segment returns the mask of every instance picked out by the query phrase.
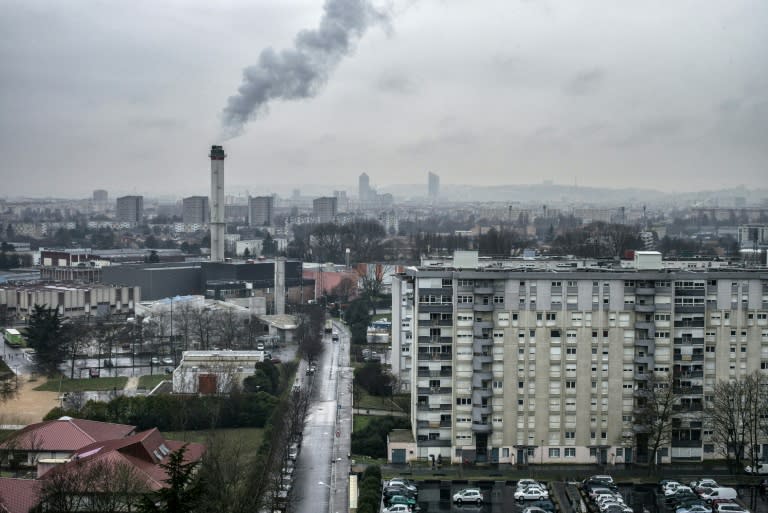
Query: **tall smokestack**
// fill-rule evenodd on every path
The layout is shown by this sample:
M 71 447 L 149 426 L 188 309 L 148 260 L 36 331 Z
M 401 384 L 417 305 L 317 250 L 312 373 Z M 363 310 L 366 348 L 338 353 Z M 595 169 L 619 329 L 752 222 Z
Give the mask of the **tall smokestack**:
M 224 210 L 224 160 L 226 156 L 222 146 L 213 145 L 209 156 L 211 160 L 211 192 L 210 205 L 211 213 L 210 217 L 211 239 L 211 261 L 224 261 L 224 237 L 225 233 Z

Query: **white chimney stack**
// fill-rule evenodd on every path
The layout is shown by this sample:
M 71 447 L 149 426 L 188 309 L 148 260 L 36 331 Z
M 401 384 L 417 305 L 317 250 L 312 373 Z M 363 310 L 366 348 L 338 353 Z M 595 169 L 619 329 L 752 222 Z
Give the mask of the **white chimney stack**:
M 222 146 L 213 145 L 209 156 L 211 160 L 211 190 L 210 207 L 211 211 L 210 218 L 211 242 L 211 261 L 224 261 L 224 239 L 225 233 L 224 210 L 224 160 L 226 156 Z

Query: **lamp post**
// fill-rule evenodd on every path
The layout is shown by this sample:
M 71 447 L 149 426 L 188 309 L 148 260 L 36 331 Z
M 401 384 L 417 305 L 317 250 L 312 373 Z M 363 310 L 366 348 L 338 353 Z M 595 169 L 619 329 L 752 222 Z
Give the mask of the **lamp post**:
M 329 489 L 329 512 L 333 512 L 334 496 L 334 490 L 332 486 L 319 480 L 318 485 L 319 485 L 323 486 Z

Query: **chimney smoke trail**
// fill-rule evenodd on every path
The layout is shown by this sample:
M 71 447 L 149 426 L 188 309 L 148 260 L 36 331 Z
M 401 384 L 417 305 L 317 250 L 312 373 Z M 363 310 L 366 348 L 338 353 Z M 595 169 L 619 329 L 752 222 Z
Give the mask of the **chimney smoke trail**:
M 246 123 L 266 111 L 269 102 L 275 99 L 290 100 L 314 97 L 327 81 L 330 74 L 344 57 L 352 50 L 353 42 L 362 37 L 370 25 L 387 22 L 387 16 L 373 7 L 369 0 L 325 0 L 324 13 L 317 29 L 303 30 L 296 35 L 293 48 L 276 51 L 270 47 L 263 49 L 256 64 L 243 69 L 243 81 L 238 90 L 238 94 L 230 96 L 222 113 L 223 135 L 226 139 L 242 135 Z

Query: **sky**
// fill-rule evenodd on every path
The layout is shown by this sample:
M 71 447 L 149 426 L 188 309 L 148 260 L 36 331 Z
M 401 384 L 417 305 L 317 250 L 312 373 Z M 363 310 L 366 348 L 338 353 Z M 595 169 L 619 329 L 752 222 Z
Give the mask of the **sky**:
M 210 183 L 208 153 L 211 144 L 225 145 L 227 193 L 265 194 L 281 188 L 323 184 L 356 192 L 358 174 L 366 171 L 373 185 L 425 184 L 429 170 L 439 175 L 443 184 L 528 184 L 546 181 L 583 186 L 638 187 L 672 191 L 768 186 L 768 3 L 763 0 L 650 0 L 639 2 L 596 0 L 327 0 L 337 19 L 354 13 L 339 46 L 326 49 L 322 21 L 330 16 L 322 0 L 68 0 L 4 0 L 0 20 L 0 150 L 0 196 L 89 197 L 93 189 L 106 188 L 112 197 L 127 193 L 179 195 L 208 194 Z M 287 74 L 291 89 L 264 96 L 255 109 L 238 93 L 247 67 L 251 81 L 280 78 L 262 63 L 284 65 L 308 46 L 314 80 L 304 84 L 296 73 Z

